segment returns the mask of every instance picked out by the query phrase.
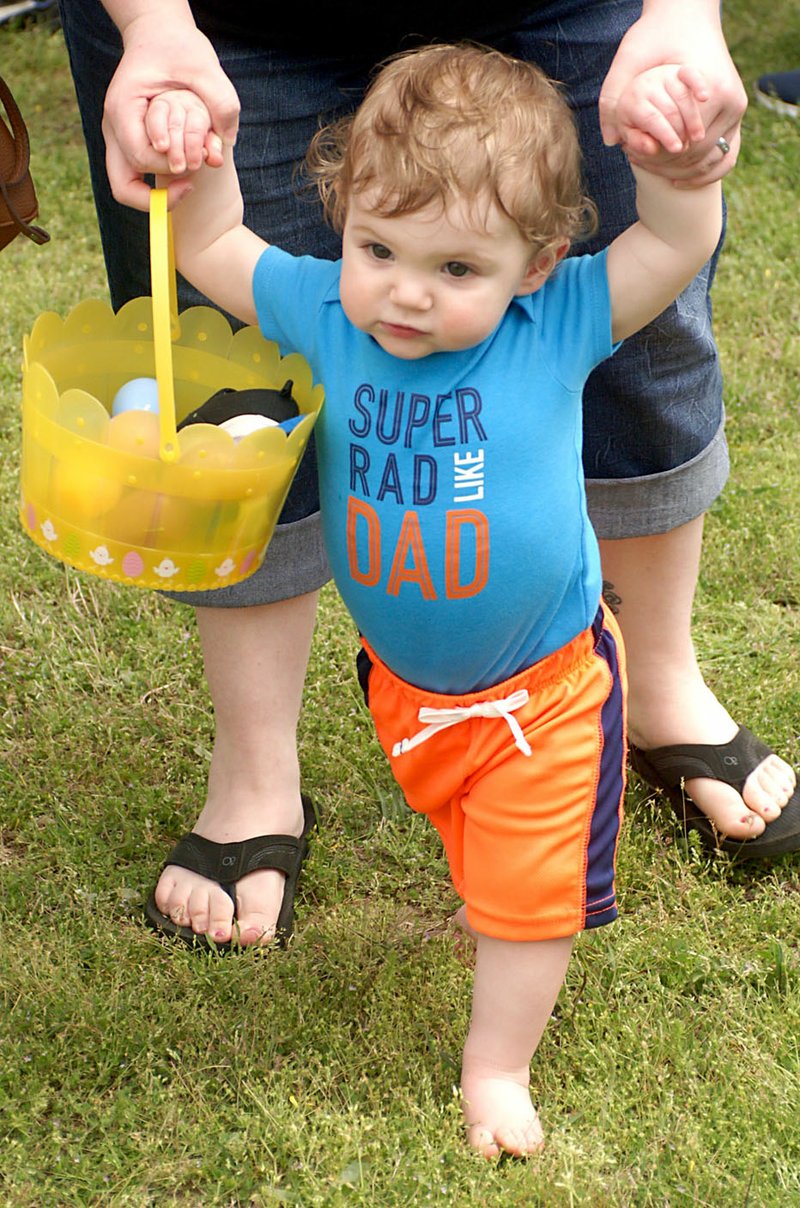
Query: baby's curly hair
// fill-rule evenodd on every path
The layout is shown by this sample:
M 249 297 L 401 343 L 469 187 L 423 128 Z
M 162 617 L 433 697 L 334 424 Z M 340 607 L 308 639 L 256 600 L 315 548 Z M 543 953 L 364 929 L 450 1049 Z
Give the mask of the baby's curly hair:
M 311 143 L 304 168 L 319 190 L 328 222 L 339 232 L 343 230 L 349 197 L 367 190 L 373 192 L 375 209 L 383 217 L 416 212 L 437 201 L 445 207 L 455 198 L 465 199 L 479 211 L 492 201 L 515 223 L 535 254 L 552 250 L 566 238 L 570 242 L 592 231 L 596 223 L 595 207 L 582 190 L 580 149 L 571 111 L 557 88 L 537 67 L 475 44 L 442 45 L 414 50 L 390 59 L 377 74 L 357 112 L 319 131 Z

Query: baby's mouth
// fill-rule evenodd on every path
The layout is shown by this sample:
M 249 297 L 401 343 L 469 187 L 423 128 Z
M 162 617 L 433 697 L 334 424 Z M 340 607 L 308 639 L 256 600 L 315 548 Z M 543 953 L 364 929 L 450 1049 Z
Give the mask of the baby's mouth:
M 379 325 L 385 333 L 404 338 L 411 338 L 420 336 L 426 334 L 420 330 L 410 325 L 398 324 L 384 321 Z

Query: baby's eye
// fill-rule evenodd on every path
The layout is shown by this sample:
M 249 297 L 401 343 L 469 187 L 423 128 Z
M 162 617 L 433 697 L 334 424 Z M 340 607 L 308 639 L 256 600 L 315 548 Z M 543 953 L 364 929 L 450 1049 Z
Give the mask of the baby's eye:
M 392 256 L 391 250 L 384 245 L 377 243 L 373 243 L 368 246 L 369 253 L 376 259 L 381 260 L 389 260 Z
M 460 262 L 452 261 L 444 265 L 444 270 L 447 275 L 457 278 L 462 278 L 470 274 L 472 270 L 466 265 Z

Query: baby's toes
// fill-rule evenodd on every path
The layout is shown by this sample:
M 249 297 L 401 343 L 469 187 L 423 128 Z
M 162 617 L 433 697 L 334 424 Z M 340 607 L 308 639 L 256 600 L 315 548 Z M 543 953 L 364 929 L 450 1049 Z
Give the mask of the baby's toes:
M 467 1127 L 466 1133 L 469 1145 L 485 1158 L 497 1157 L 500 1152 L 500 1147 L 495 1140 L 494 1136 L 488 1128 L 481 1124 L 475 1124 Z
M 503 1150 L 515 1156 L 523 1157 L 541 1150 L 544 1146 L 544 1137 L 538 1122 L 532 1122 L 526 1127 L 520 1127 L 498 1128 L 495 1133 L 495 1140 Z

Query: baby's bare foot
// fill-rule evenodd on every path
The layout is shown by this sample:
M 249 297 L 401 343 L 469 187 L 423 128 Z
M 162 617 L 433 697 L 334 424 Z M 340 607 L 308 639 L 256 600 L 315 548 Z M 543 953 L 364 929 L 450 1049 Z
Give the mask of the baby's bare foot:
M 522 1158 L 543 1149 L 544 1139 L 538 1115 L 529 1095 L 527 1069 L 515 1076 L 486 1066 L 465 1063 L 461 1080 L 462 1106 L 469 1144 L 486 1158 L 497 1157 L 501 1150 Z

